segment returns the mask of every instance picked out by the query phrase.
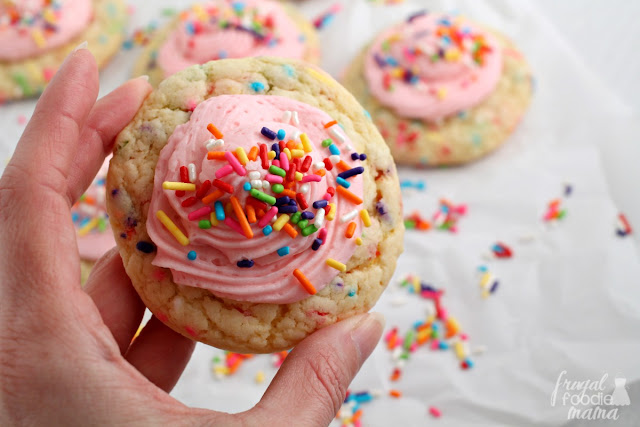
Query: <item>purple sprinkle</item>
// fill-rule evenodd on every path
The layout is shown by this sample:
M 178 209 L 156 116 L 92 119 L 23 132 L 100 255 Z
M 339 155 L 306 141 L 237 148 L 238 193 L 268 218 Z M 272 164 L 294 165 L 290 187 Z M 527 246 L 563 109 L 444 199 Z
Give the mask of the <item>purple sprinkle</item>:
M 365 161 L 367 159 L 367 155 L 365 154 L 360 154 L 359 158 L 361 162 L 362 161 Z
M 288 205 L 290 201 L 291 200 L 289 196 L 284 196 L 277 199 L 276 198 L 275 206 L 277 207 L 281 206 Z
M 296 213 L 298 210 L 297 206 L 296 206 L 284 205 L 286 206 L 281 206 L 278 208 L 278 212 L 280 213 L 291 214 Z
M 426 10 L 422 10 L 420 11 L 415 13 L 411 15 L 407 18 L 407 22 L 411 23 L 414 20 L 422 16 L 424 16 L 428 14 L 428 11 Z
M 291 199 L 288 204 L 290 206 L 297 206 L 297 204 L 296 200 L 292 199 Z
M 276 153 L 275 158 L 277 160 L 279 160 L 280 154 L 280 148 L 279 144 L 275 143 L 276 144 L 272 144 L 272 151 L 274 151 Z
M 254 261 L 252 260 L 242 260 L 237 262 L 237 266 L 240 268 L 250 268 L 254 266 Z
M 377 53 L 374 56 L 374 58 L 377 64 L 380 68 L 384 68 L 387 64 L 387 63 L 384 58 Z
M 119 193 L 119 189 L 116 189 L 112 190 L 111 195 L 112 193 L 112 197 L 116 197 Z
M 326 200 L 318 200 L 313 203 L 313 208 L 316 209 L 320 209 L 325 207 L 328 205 L 328 201 Z
M 359 155 L 358 153 L 352 153 L 351 155 L 351 159 L 355 161 L 356 160 L 358 160 L 360 156 Z
M 316 238 L 313 243 L 312 246 L 312 250 L 317 251 L 320 247 L 322 244 L 322 240 L 317 238 Z
M 315 216 L 312 212 L 306 211 L 304 212 L 303 212 L 301 216 L 303 220 L 310 220 L 314 218 L 315 218 Z
M 127 228 L 135 228 L 137 225 L 138 224 L 136 219 L 129 217 L 128 217 L 125 222 L 126 229 Z
M 337 176 L 345 180 L 352 177 L 363 173 L 364 171 L 364 167 L 356 167 L 341 173 Z
M 139 241 L 136 245 L 137 250 L 144 253 L 148 254 L 152 253 L 156 251 L 156 245 L 150 242 L 143 241 Z
M 121 238 L 125 239 L 127 238 L 127 234 L 125 233 L 121 233 L 120 236 Z
M 499 285 L 499 281 L 497 279 L 493 284 L 490 289 L 490 293 L 494 293 L 497 289 Z
M 271 140 L 275 140 L 277 135 L 275 132 L 266 127 L 263 127 L 261 130 L 261 134 L 267 138 Z
M 387 214 L 384 203 L 381 201 L 379 201 L 376 205 L 377 212 L 381 215 L 383 215 L 383 216 Z

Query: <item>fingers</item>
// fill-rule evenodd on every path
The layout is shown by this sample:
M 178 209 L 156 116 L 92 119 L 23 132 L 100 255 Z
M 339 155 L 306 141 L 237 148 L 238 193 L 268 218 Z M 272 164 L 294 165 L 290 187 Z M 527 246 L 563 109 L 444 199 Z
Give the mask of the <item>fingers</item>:
M 290 420 L 296 420 L 296 425 L 328 425 L 335 416 L 344 400 L 347 388 L 362 365 L 377 345 L 384 327 L 384 318 L 377 312 L 354 317 L 320 330 L 303 341 L 288 356 L 257 407 L 244 414 L 248 417 L 267 424 L 283 421 L 283 413 Z
M 73 163 L 68 175 L 68 196 L 71 204 L 78 199 L 90 184 L 101 166 L 105 158 L 112 150 L 113 143 L 118 134 L 133 118 L 152 89 L 148 82 L 146 77 L 140 77 L 129 81 L 98 101 L 91 111 L 82 130 L 80 141 L 77 152 L 73 159 Z
M 23 134 L 7 169 L 11 168 L 11 163 L 20 170 L 25 180 L 33 180 L 44 189 L 52 189 L 63 194 L 66 187 L 66 177 L 76 153 L 80 133 L 97 97 L 99 86 L 97 65 L 94 58 L 88 50 L 80 49 L 69 56 L 38 101 L 34 114 Z
M 124 358 L 154 384 L 169 393 L 177 382 L 188 362 L 195 347 L 195 343 L 167 327 L 154 316 L 145 326 L 140 334 L 131 345 Z
M 121 258 L 115 247 L 99 260 L 94 267 L 84 289 L 92 299 L 98 309 L 105 324 L 111 332 L 120 349 L 121 355 L 126 352 L 132 339 L 142 320 L 145 308 L 124 269 Z

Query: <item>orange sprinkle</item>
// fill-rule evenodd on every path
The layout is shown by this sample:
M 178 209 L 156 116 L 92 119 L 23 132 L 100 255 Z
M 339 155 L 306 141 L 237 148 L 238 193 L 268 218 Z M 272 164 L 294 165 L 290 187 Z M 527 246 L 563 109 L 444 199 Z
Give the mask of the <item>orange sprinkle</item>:
M 291 198 L 295 198 L 296 196 L 296 192 L 289 189 L 285 189 L 287 190 L 283 190 L 280 194 L 282 196 L 287 196 Z
M 249 239 L 253 238 L 253 232 L 242 207 L 237 197 L 231 195 L 230 201 L 236 216 L 243 231 L 246 237 Z
M 256 223 L 257 221 L 255 208 L 251 205 L 250 204 L 246 204 L 246 211 L 248 222 L 251 224 Z
M 296 238 L 298 234 L 294 227 L 288 223 L 283 226 L 283 230 L 292 238 Z
M 225 156 L 225 152 L 208 152 L 207 157 L 208 160 L 226 160 Z
M 96 200 L 92 197 L 90 196 L 86 196 L 83 201 L 85 203 L 90 205 L 94 205 L 96 204 Z M 294 196 L 295 198 L 295 195 Z
M 295 141 L 291 140 L 290 140 L 286 143 L 286 147 L 292 150 L 296 148 L 297 144 Z
M 356 223 L 354 222 L 350 222 L 345 233 L 345 237 L 348 239 L 352 238 L 355 232 L 356 228 Z
M 222 191 L 218 189 L 217 188 L 214 192 L 206 196 L 201 201 L 205 204 L 210 204 L 214 202 L 224 195 L 225 193 Z
M 355 204 L 358 205 L 363 203 L 363 200 L 361 199 L 353 193 L 345 188 L 341 186 L 337 186 L 336 190 L 341 196 Z
M 320 176 L 323 177 L 326 175 L 326 171 L 325 169 L 321 169 L 317 171 L 316 170 L 315 174 Z
M 247 156 L 250 161 L 254 161 L 256 160 L 259 153 L 259 148 L 256 146 L 255 146 L 251 148 Z
M 351 169 L 351 167 L 346 163 L 342 160 L 336 164 L 336 167 L 342 172 L 346 171 Z
M 363 411 L 362 409 L 358 409 L 353 415 L 351 421 L 353 423 L 360 420 L 361 416 L 362 418 Z
M 210 123 L 207 127 L 207 130 L 217 139 L 223 139 L 223 135 L 214 125 Z
M 262 219 L 266 213 L 265 211 L 261 209 L 257 209 L 256 214 L 258 219 Z
M 391 397 L 398 398 L 402 397 L 402 393 L 398 390 L 393 389 L 389 391 L 389 394 Z
M 317 292 L 315 288 L 307 278 L 300 270 L 296 269 L 293 272 L 293 274 L 307 292 L 312 295 L 315 295 Z
M 324 128 L 327 129 L 337 124 L 337 122 L 338 121 L 334 120 L 330 122 L 329 122 L 324 125 Z

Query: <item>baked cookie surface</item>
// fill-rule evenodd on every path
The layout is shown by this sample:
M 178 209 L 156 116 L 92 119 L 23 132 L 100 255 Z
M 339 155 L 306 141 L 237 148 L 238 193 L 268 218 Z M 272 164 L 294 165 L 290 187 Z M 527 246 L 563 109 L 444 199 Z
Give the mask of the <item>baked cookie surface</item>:
M 467 20 L 457 24 L 455 19 L 442 15 L 417 15 L 380 36 L 373 44 L 365 48 L 346 70 L 343 82 L 371 115 L 390 148 L 397 163 L 419 166 L 433 166 L 462 164 L 479 158 L 496 149 L 510 136 L 523 117 L 530 103 L 533 88 L 530 68 L 523 56 L 508 39 L 494 31 L 483 30 L 475 25 L 471 31 Z M 477 38 L 467 42 L 460 38 L 460 47 L 453 42 L 460 33 Z M 437 38 L 423 40 L 424 34 L 440 34 Z M 417 27 L 412 34 L 406 35 L 407 27 Z M 486 52 L 482 58 L 477 56 L 484 48 Z M 434 19 L 421 25 L 420 20 Z M 394 31 L 406 34 L 401 38 Z M 396 52 L 393 45 L 401 45 Z
M 235 352 L 267 353 L 290 348 L 315 330 L 350 316 L 367 311 L 374 305 L 390 279 L 402 247 L 403 229 L 401 199 L 395 166 L 387 148 L 374 125 L 354 98 L 327 74 L 303 62 L 270 58 L 251 58 L 238 60 L 223 60 L 189 68 L 164 81 L 149 97 L 133 121 L 118 137 L 107 181 L 107 204 L 112 227 L 128 274 L 145 304 L 160 320 L 187 337 Z M 200 148 L 202 142 L 203 112 L 218 106 L 224 112 L 207 116 L 227 139 L 225 146 L 229 148 L 245 128 L 254 133 L 247 144 L 274 142 L 260 132 L 266 121 L 272 129 L 280 122 L 293 143 L 290 150 L 306 151 L 298 155 L 293 151 L 290 165 L 320 150 L 328 161 L 330 148 L 313 138 L 313 150 L 302 150 L 296 141 L 304 139 L 294 128 L 313 136 L 322 131 L 339 147 L 343 164 L 320 170 L 317 160 L 305 175 L 321 175 L 331 187 L 343 169 L 354 171 L 355 177 L 347 177 L 354 198 L 343 199 L 344 190 L 337 190 L 334 198 L 328 197 L 336 206 L 335 218 L 325 220 L 327 246 L 311 249 L 322 230 L 310 229 L 313 217 L 304 224 L 294 222 L 292 212 L 288 236 L 271 221 L 272 232 L 266 237 L 260 224 L 251 224 L 253 239 L 229 230 L 227 223 L 204 216 L 205 226 L 201 234 L 194 232 L 185 216 L 204 204 L 193 205 L 193 210 L 181 212 L 183 202 L 194 193 L 179 198 L 170 190 L 164 190 L 157 178 L 175 179 L 178 168 L 170 163 L 181 145 L 176 136 L 188 146 L 187 152 L 210 154 Z M 290 278 L 294 269 L 304 272 L 317 290 L 313 293 L 296 280 L 257 280 L 247 268 L 247 261 L 261 269 L 274 263 L 279 267 L 264 276 L 281 273 Z M 234 258 L 238 245 L 252 245 L 247 254 L 254 254 L 267 244 L 269 252 L 279 246 L 267 239 L 281 239 L 290 243 L 291 254 L 275 261 L 267 255 L 249 260 Z M 163 210 L 190 242 L 186 245 L 178 244 L 167 228 L 157 223 L 158 210 Z M 225 108 L 241 107 L 259 101 L 269 107 L 256 116 L 248 108 L 246 121 L 230 113 L 226 122 Z M 287 119 L 266 116 L 279 105 L 287 108 L 300 104 L 299 124 L 289 115 Z M 209 285 L 196 273 L 207 265 L 190 263 L 204 260 L 220 264 L 219 270 L 211 270 Z M 346 256 L 343 271 L 327 267 L 329 272 L 319 267 L 328 258 Z M 305 119 L 320 114 L 334 120 L 313 129 L 305 124 Z M 236 186 L 235 195 L 242 200 L 239 177 L 228 175 L 219 178 Z M 246 164 L 247 175 L 260 169 L 261 156 Z M 202 245 L 202 236 L 229 240 L 227 252 L 218 240 Z M 316 200 L 313 187 L 307 191 L 309 206 Z M 195 164 L 199 174 L 207 168 L 199 158 Z M 326 283 L 313 281 L 328 275 L 334 278 Z M 350 238 L 345 236 L 352 222 L 355 229 Z M 227 206 L 226 215 L 241 221 Z M 230 277 L 238 283 L 237 290 L 227 282 Z M 287 214 L 279 207 L 278 221 Z M 229 194 L 219 198 L 226 206 Z M 302 192 L 300 183 L 292 191 Z M 237 269 L 233 278 L 228 269 Z M 223 256 L 230 258 L 222 265 Z M 188 255 L 193 250 L 198 257 Z
M 69 34 L 69 39 L 55 40 L 55 44 L 51 45 L 46 30 L 41 30 L 38 26 L 28 27 L 24 32 L 25 36 L 8 43 L 6 55 L 0 54 L 0 102 L 40 95 L 70 52 L 84 41 L 88 41 L 88 48 L 95 57 L 99 67 L 103 67 L 119 50 L 124 39 L 127 19 L 126 7 L 123 0 L 78 0 L 82 5 L 68 3 L 66 11 L 64 4 L 61 13 L 74 14 L 86 2 L 91 6 L 87 12 L 87 25 Z M 51 19 L 47 13 L 47 9 L 43 9 L 45 14 L 40 20 L 46 20 L 48 25 Z M 19 52 L 33 51 L 33 55 L 25 57 Z M 10 48 L 11 43 L 16 43 L 16 47 Z M 4 32 L 15 30 L 5 28 Z M 72 23 L 76 17 L 70 16 Z M 0 36 L 3 31 L 0 27 Z
M 192 65 L 218 59 L 264 56 L 276 56 L 303 60 L 316 64 L 320 62 L 320 51 L 318 35 L 314 27 L 294 6 L 271 0 L 257 2 L 253 0 L 245 2 L 243 11 L 235 11 L 228 0 L 217 0 L 199 3 L 180 14 L 158 31 L 146 47 L 134 66 L 134 76 L 149 75 L 151 84 L 155 86 L 175 72 Z M 265 22 L 268 18 L 263 12 L 277 13 L 278 19 L 274 28 L 266 27 Z M 251 22 L 245 16 L 255 11 L 256 15 Z M 197 31 L 191 30 L 201 24 L 205 29 Z M 259 30 L 252 32 L 252 27 Z M 279 21 L 283 29 L 278 27 Z

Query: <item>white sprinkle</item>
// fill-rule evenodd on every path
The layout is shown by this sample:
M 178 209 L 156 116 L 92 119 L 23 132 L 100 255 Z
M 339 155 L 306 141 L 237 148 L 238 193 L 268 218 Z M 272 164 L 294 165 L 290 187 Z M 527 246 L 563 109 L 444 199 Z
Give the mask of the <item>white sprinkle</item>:
M 401 356 L 403 351 L 402 346 L 395 347 L 392 353 L 392 360 L 396 361 L 399 360 L 400 356 Z
M 316 213 L 314 225 L 318 228 L 322 228 L 324 224 L 325 220 L 325 209 L 321 208 L 322 209 L 318 209 Z
M 188 175 L 190 183 L 195 183 L 196 181 L 196 168 L 195 164 L 191 163 L 189 164 L 188 165 Z
M 391 300 L 391 305 L 395 307 L 402 306 L 406 304 L 407 303 L 407 299 L 403 296 L 399 296 L 394 298 Z
M 259 180 L 261 179 L 261 175 L 259 171 L 250 171 L 248 175 L 250 180 Z
M 261 180 L 257 179 L 258 180 L 251 180 L 251 184 L 252 188 L 257 189 L 262 189 L 263 187 L 263 183 Z
M 406 364 L 406 360 L 402 359 L 399 359 L 396 363 L 395 367 L 399 368 L 400 369 L 404 368 Z
M 293 140 L 296 141 L 300 141 L 300 137 L 302 133 L 303 132 L 297 131 L 295 131 L 293 135 Z
M 353 151 L 353 147 L 349 144 L 350 145 L 346 145 L 344 148 L 348 151 Z
M 339 163 L 341 159 L 340 155 L 333 155 L 329 156 L 329 161 L 330 159 L 331 163 L 335 165 L 335 164 Z
M 297 111 L 293 111 L 292 115 L 293 125 L 298 126 L 300 125 L 299 116 L 298 118 L 298 113 Z
M 325 166 L 324 162 L 316 162 L 312 164 L 313 171 L 316 171 L 324 168 Z
M 292 116 L 292 112 L 290 111 L 285 111 L 282 118 L 282 122 L 286 124 L 289 124 L 291 120 Z
M 345 136 L 340 133 L 335 127 L 331 127 L 333 128 L 330 128 L 329 132 L 333 138 L 338 140 L 340 143 L 344 143 L 345 141 Z
M 78 211 L 83 214 L 89 216 L 96 216 L 98 212 L 98 210 L 97 206 L 84 203 L 80 203 L 78 207 Z
M 307 194 L 310 190 L 310 184 L 306 183 L 300 186 L 300 192 L 303 194 Z
M 370 392 L 373 397 L 380 397 L 384 394 L 382 390 L 378 389 L 374 389 Z
M 341 217 L 341 223 L 345 223 L 354 219 L 358 214 L 358 209 L 354 209 L 354 210 L 347 214 Z
M 262 187 L 265 192 L 270 191 L 271 187 L 270 183 L 269 182 L 265 180 L 266 181 L 262 181 Z
M 222 147 L 224 144 L 224 140 L 220 139 L 211 139 L 206 142 L 206 147 L 208 151 L 213 151 L 217 148 Z

